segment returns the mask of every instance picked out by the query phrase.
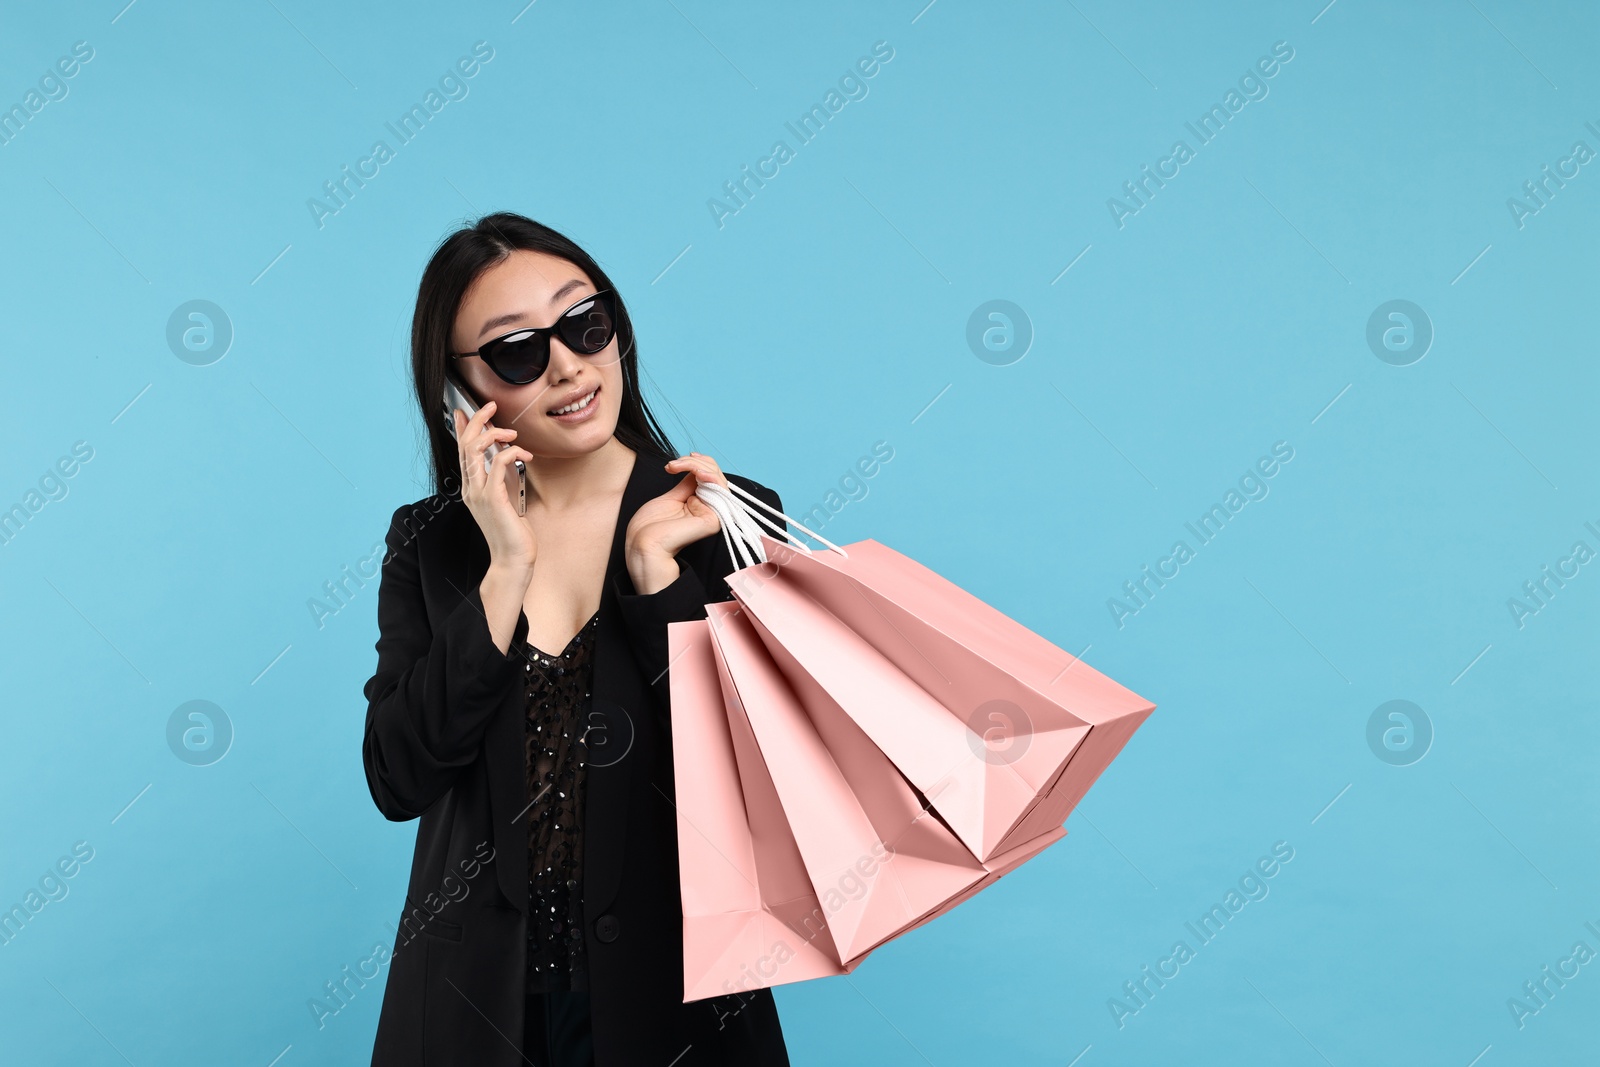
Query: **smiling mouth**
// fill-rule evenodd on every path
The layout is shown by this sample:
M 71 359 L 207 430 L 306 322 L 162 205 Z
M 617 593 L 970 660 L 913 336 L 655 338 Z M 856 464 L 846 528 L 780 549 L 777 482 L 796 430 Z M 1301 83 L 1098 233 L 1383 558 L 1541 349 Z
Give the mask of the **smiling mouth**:
M 586 409 L 594 400 L 599 390 L 597 385 L 590 393 L 576 401 L 563 407 L 546 412 L 551 417 L 575 413 Z

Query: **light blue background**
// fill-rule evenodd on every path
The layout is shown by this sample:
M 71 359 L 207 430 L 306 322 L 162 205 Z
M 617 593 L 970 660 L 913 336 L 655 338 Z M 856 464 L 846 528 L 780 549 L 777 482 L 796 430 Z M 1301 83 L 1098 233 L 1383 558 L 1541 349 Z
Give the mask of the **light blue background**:
M 15 504 L 81 439 L 94 455 L 0 552 L 6 724 L 0 767 L 0 907 L 17 903 L 78 840 L 95 856 L 0 954 L 0 1059 L 73 1064 L 365 1064 L 382 994 L 373 983 L 319 1031 L 306 1002 L 393 932 L 416 830 L 375 812 L 361 772 L 362 686 L 374 666 L 376 582 L 318 629 L 306 601 L 372 551 L 394 506 L 425 494 L 405 352 L 418 275 L 437 240 L 477 213 L 516 209 L 568 233 L 601 260 L 631 303 L 654 404 L 681 452 L 696 447 L 775 488 L 798 517 L 881 439 L 895 456 L 824 529 L 833 541 L 876 537 L 957 581 L 1159 705 L 1069 821 L 1067 839 L 961 908 L 874 954 L 855 974 L 776 990 L 796 1064 L 1565 1064 L 1591 1061 L 1600 1031 L 1600 964 L 1590 963 L 1519 1030 L 1506 1002 L 1600 926 L 1595 651 L 1600 564 L 1589 564 L 1519 629 L 1506 602 L 1600 525 L 1593 429 L 1600 164 L 1591 162 L 1520 229 L 1505 203 L 1580 140 L 1600 150 L 1596 9 L 1578 2 L 1105 3 L 637 4 L 211 4 L 8 5 L 0 42 L 0 104 L 9 107 L 80 39 L 95 55 L 0 153 L 6 254 L 0 260 L 6 397 L 0 507 Z M 1279 440 L 1295 452 L 1255 500 L 1120 629 L 1106 605 Z M 1295 850 L 1269 887 L 1119 1030 L 1106 1002 L 1156 960 L 1278 840 Z M 320 229 L 306 204 L 481 39 L 494 59 Z M 721 229 L 708 205 L 881 40 L 895 56 Z M 1367 317 L 1391 298 L 1417 302 L 1437 332 L 1423 360 L 1392 367 L 1366 347 Z M 225 759 L 193 768 L 168 750 L 168 718 L 195 698 L 217 703 L 237 731 Z M 1436 734 L 1421 762 L 1391 767 L 1367 747 L 1368 716 L 1391 698 L 1419 704 Z M 236 332 L 225 358 L 194 367 L 167 347 L 168 316 L 193 298 L 220 304 Z M 1025 357 L 1004 367 L 979 359 L 965 341 L 969 316 L 995 298 L 1021 306 L 1035 335 Z M 1280 40 L 1295 55 L 1208 146 L 1184 130 Z M 1196 157 L 1120 229 L 1106 202 L 1182 137 Z

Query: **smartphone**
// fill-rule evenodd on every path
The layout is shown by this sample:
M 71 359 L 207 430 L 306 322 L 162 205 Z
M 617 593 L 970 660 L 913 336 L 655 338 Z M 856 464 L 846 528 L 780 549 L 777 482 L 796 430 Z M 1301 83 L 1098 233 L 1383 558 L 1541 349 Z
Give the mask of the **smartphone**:
M 459 382 L 454 375 L 447 371 L 443 391 L 443 418 L 452 438 L 457 437 L 453 410 L 458 409 L 463 411 L 469 420 L 478 412 L 479 407 L 464 384 Z M 526 499 L 526 472 L 524 463 L 518 459 L 515 463 L 518 481 L 515 504 L 519 515 L 525 515 Z M 502 446 L 498 443 L 491 443 L 485 450 L 486 469 Z

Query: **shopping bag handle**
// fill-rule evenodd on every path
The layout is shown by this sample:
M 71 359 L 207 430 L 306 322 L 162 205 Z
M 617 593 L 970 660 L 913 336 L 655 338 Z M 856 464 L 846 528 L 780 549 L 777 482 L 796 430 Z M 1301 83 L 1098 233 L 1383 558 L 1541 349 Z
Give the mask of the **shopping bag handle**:
M 695 494 L 718 514 L 721 532 L 736 570 L 751 566 L 764 561 L 764 551 L 759 544 L 761 528 L 738 502 L 718 483 L 699 483 Z
M 848 559 L 846 551 L 784 513 L 770 506 L 753 494 L 730 481 L 726 486 L 716 482 L 702 482 L 697 486 L 696 495 L 718 514 L 723 535 L 731 558 L 739 569 L 768 561 L 762 539 L 763 530 L 759 523 L 763 523 L 789 544 L 809 554 L 814 550 L 795 536 L 783 525 L 755 510 L 750 504 L 756 505 Z

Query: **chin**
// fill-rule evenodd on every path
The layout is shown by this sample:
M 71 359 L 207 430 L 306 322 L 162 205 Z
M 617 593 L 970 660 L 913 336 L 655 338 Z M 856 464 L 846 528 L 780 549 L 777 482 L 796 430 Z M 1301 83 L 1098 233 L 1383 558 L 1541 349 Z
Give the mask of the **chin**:
M 614 420 L 608 423 L 586 424 L 577 432 L 563 432 L 559 430 L 541 442 L 539 447 L 529 449 L 540 455 L 568 458 L 588 454 L 606 445 L 614 436 L 616 425 Z

